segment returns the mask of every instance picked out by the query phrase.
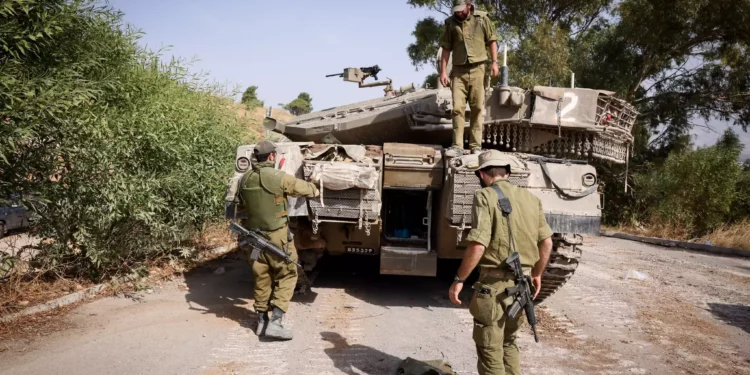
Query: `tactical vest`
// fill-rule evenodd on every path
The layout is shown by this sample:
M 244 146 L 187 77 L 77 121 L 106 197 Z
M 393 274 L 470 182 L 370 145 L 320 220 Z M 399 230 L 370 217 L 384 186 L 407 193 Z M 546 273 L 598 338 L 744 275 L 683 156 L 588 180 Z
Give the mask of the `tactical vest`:
M 246 224 L 249 229 L 259 229 L 265 231 L 274 231 L 288 224 L 288 203 L 281 186 L 281 182 L 285 172 L 266 167 L 258 170 L 254 169 L 249 173 L 245 175 L 241 181 L 241 197 L 246 210 L 248 218 Z

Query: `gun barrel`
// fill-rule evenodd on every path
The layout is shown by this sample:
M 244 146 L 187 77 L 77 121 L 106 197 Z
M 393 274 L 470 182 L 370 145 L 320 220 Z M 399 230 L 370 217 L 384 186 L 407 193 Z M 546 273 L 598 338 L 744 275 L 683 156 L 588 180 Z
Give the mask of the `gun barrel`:
M 327 75 L 325 76 L 327 77 L 339 76 L 343 77 L 343 73 L 336 73 Z
M 535 314 L 534 305 L 533 301 L 531 299 L 532 297 L 529 288 L 526 288 L 526 293 L 528 293 L 526 298 L 528 298 L 527 302 L 524 308 L 526 314 L 527 320 L 532 329 L 534 334 L 535 342 L 538 343 L 539 341 L 536 328 L 537 322 Z

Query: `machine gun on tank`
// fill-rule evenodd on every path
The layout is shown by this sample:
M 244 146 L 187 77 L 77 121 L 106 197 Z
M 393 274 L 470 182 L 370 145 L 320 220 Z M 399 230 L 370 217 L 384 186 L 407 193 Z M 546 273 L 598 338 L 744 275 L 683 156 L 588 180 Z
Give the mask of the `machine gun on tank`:
M 345 68 L 343 73 L 337 73 L 326 75 L 326 77 L 342 77 L 347 82 L 356 82 L 359 84 L 359 88 L 365 88 L 381 86 L 387 86 L 384 90 L 387 93 L 392 91 L 392 80 L 389 78 L 383 81 L 379 81 L 377 76 L 382 69 L 377 65 L 368 67 L 352 68 Z M 365 79 L 370 77 L 374 77 L 375 82 L 363 83 Z
M 362 81 L 367 78 L 371 76 L 377 81 L 378 80 L 377 75 L 381 70 L 378 65 L 375 65 L 370 67 L 352 68 L 345 68 L 343 73 L 337 73 L 326 75 L 326 77 L 331 77 L 335 76 L 342 77 L 347 81 L 349 80 L 345 76 L 353 73 L 359 78 L 356 82 Z

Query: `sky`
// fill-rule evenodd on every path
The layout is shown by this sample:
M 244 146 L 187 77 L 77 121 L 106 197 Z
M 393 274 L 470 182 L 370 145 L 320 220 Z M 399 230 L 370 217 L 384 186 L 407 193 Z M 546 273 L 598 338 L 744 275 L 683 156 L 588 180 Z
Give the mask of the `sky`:
M 110 0 L 109 4 L 125 13 L 125 20 L 145 33 L 140 42 L 153 49 L 171 45 L 165 57 L 173 55 L 189 59 L 198 58 L 190 70 L 207 72 L 216 81 L 239 86 L 242 90 L 251 85 L 258 86 L 257 95 L 267 106 L 290 102 L 301 92 L 309 92 L 315 110 L 383 96 L 382 87 L 359 89 L 356 83 L 345 82 L 339 77 L 325 78 L 326 74 L 339 73 L 346 67 L 360 67 L 377 65 L 382 69 L 378 79 L 392 78 L 394 89 L 410 83 L 422 85 L 424 77 L 435 70 L 429 65 L 418 72 L 410 62 L 405 48 L 413 41 L 412 32 L 417 21 L 431 14 L 429 10 L 410 7 L 405 0 L 364 1 L 360 0 L 278 0 L 268 1 L 214 0 Z
M 700 127 L 694 128 L 692 132 L 695 146 L 703 147 L 713 145 L 722 135 L 726 128 L 731 127 L 738 135 L 740 139 L 745 146 L 740 156 L 740 161 L 744 161 L 750 159 L 750 133 L 743 131 L 741 127 L 737 126 L 734 126 L 727 122 L 712 121 L 708 122 L 701 120 L 695 122 L 702 125 L 709 125 L 711 129 L 707 129 Z
M 141 43 L 154 50 L 166 47 L 165 59 L 174 56 L 192 60 L 191 71 L 208 73 L 211 79 L 242 90 L 251 85 L 258 86 L 257 94 L 267 107 L 290 102 L 301 92 L 308 92 L 313 98 L 313 109 L 317 110 L 382 96 L 382 87 L 359 89 L 356 83 L 345 82 L 339 77 L 325 78 L 326 74 L 339 73 L 346 67 L 360 67 L 378 65 L 382 69 L 378 79 L 392 78 L 394 88 L 413 83 L 421 86 L 425 76 L 436 70 L 431 66 L 424 66 L 418 72 L 408 58 L 406 47 L 415 40 L 411 34 L 417 21 L 431 15 L 441 21 L 444 15 L 421 8 L 413 8 L 403 0 L 275 0 L 271 1 L 227 0 L 108 0 L 110 5 L 124 12 L 124 20 L 144 32 Z M 729 124 L 711 121 L 714 132 L 698 128 L 693 131 L 695 146 L 712 145 Z M 734 127 L 746 146 L 741 159 L 750 158 L 750 135 Z

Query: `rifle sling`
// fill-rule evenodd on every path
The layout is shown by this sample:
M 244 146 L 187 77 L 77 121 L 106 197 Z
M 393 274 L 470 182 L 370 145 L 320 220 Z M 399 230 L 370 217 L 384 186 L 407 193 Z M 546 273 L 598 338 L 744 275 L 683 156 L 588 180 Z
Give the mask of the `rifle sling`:
M 511 205 L 509 200 L 497 185 L 492 185 L 493 190 L 498 194 L 498 205 L 506 219 L 510 241 L 510 247 L 513 252 L 517 252 L 515 245 L 514 237 L 512 233 L 512 228 L 510 220 L 510 214 L 512 211 Z M 523 286 L 522 281 L 528 277 L 521 273 L 521 275 L 514 275 L 516 278 L 516 285 L 505 289 L 505 293 L 510 296 L 514 296 L 514 301 L 507 311 L 509 314 L 513 314 L 514 307 L 518 310 L 529 306 L 521 306 L 518 294 Z M 526 314 L 527 320 L 531 326 L 534 334 L 535 341 L 539 343 L 536 328 L 536 320 L 534 314 L 534 307 L 533 303 L 530 299 L 526 302 L 530 305 L 531 312 Z M 529 284 L 529 293 L 534 294 L 531 290 L 532 286 Z M 516 311 L 515 314 L 517 314 L 521 311 Z M 520 253 L 519 255 L 519 264 L 520 262 Z
M 505 195 L 498 185 L 492 185 L 491 187 L 496 193 L 498 197 L 498 206 L 506 220 L 508 228 L 509 238 L 510 247 L 511 253 L 516 251 L 515 243 L 510 220 L 510 215 L 512 211 L 512 206 L 509 199 Z

